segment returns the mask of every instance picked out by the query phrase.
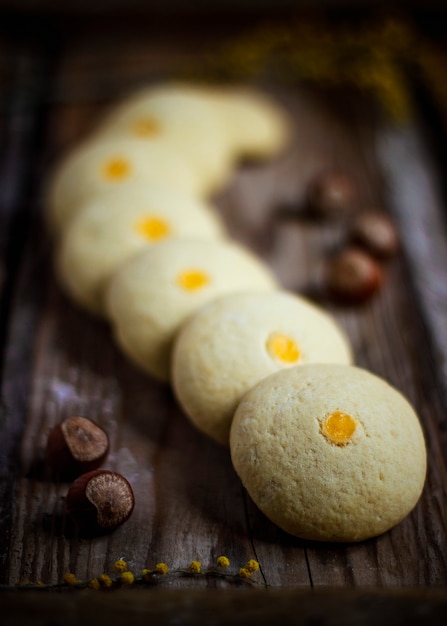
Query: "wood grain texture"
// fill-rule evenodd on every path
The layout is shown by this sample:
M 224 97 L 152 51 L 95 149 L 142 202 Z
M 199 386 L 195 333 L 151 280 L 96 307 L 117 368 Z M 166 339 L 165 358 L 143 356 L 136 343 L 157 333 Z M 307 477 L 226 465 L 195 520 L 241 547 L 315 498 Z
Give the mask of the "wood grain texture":
M 171 390 L 141 374 L 117 348 L 107 324 L 90 317 L 66 298 L 55 279 L 52 267 L 52 243 L 43 220 L 45 182 L 55 160 L 84 136 L 109 105 L 129 88 L 176 73 L 181 59 L 199 64 L 209 39 L 195 49 L 190 40 L 172 47 L 170 39 L 107 34 L 98 40 L 74 37 L 65 40 L 56 66 L 40 75 L 39 89 L 32 91 L 28 122 L 17 135 L 9 119 L 11 147 L 6 159 L 16 158 L 17 168 L 3 160 L 2 175 L 10 187 L 2 187 L 3 261 L 13 262 L 3 303 L 2 436 L 7 445 L 2 457 L 2 492 L 1 583 L 14 584 L 27 579 L 56 584 L 68 570 L 83 579 L 113 570 L 114 560 L 123 556 L 135 572 L 163 560 L 173 568 L 186 566 L 195 558 L 210 566 L 220 554 L 227 554 L 236 568 L 252 557 L 262 564 L 256 579 L 270 587 L 309 589 L 445 588 L 447 581 L 447 477 L 445 336 L 446 292 L 445 236 L 436 174 L 416 128 L 385 128 L 373 107 L 352 95 L 347 102 L 331 91 L 270 86 L 271 91 L 292 115 L 297 129 L 291 149 L 275 162 L 241 165 L 228 186 L 215 200 L 232 236 L 256 252 L 273 268 L 285 288 L 304 293 L 333 313 L 350 336 L 358 364 L 385 378 L 408 397 L 420 415 L 427 441 L 429 464 L 426 487 L 418 506 L 402 523 L 381 537 L 353 545 L 316 544 L 288 536 L 264 517 L 247 496 L 231 465 L 229 453 L 196 431 L 179 409 Z M 309 220 L 303 209 L 306 187 L 312 175 L 328 164 L 349 171 L 359 185 L 361 208 L 382 206 L 396 218 L 402 240 L 402 252 L 386 266 L 386 283 L 377 297 L 359 308 L 335 305 L 322 290 L 321 277 L 326 258 L 344 242 L 347 224 Z M 130 520 L 111 535 L 89 541 L 71 533 L 64 517 L 64 499 L 68 485 L 49 481 L 42 470 L 42 457 L 48 431 L 56 422 L 71 414 L 82 414 L 98 421 L 111 435 L 111 451 L 106 466 L 125 475 L 135 488 L 136 508 Z M 158 582 L 157 590 L 217 588 L 229 592 L 233 583 L 220 578 L 169 576 Z M 25 66 L 24 75 L 17 68 L 15 94 L 28 94 L 33 65 Z M 48 68 L 44 49 L 41 58 L 26 56 L 26 62 Z M 216 595 L 209 603 L 222 610 Z M 20 242 L 11 257 L 11 242 Z M 7 202 L 5 189 L 13 189 Z

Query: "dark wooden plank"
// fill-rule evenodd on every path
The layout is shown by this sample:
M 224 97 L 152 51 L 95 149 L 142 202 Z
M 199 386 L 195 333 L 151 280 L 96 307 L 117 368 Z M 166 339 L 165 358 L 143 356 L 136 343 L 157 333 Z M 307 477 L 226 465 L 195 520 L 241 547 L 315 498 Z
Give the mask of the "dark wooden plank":
M 32 357 L 33 349 L 29 334 L 36 325 L 36 314 L 38 303 L 39 267 L 37 253 L 34 261 L 28 257 L 28 266 L 24 253 L 29 236 L 34 236 L 35 208 L 28 195 L 33 176 L 38 176 L 38 167 L 33 170 L 31 164 L 36 145 L 40 113 L 40 102 L 44 79 L 44 59 L 38 48 L 31 45 L 24 46 L 11 45 L 7 47 L 9 61 L 7 89 L 3 103 L 4 127 L 0 176 L 0 255 L 2 266 L 2 282 L 0 296 L 0 343 L 2 355 L 1 381 L 2 385 L 0 416 L 3 444 L 0 456 L 0 560 L 3 568 L 7 562 L 13 521 L 10 501 L 13 496 L 14 479 L 20 471 L 17 461 L 18 449 L 25 421 L 30 378 L 30 371 L 27 365 Z M 14 300 L 20 291 L 16 289 L 20 281 L 20 276 L 33 284 L 31 299 L 25 303 Z M 20 272 L 22 261 L 27 266 L 26 272 Z M 10 337 L 15 335 L 17 327 L 17 335 L 11 345 Z M 39 246 L 34 245 L 36 253 Z
M 447 265 L 447 253 L 446 242 L 447 228 L 445 206 L 438 170 L 434 160 L 430 155 L 427 145 L 423 143 L 423 137 L 412 128 L 385 129 L 378 137 L 378 151 L 382 162 L 389 176 L 390 186 L 389 194 L 393 212 L 398 220 L 403 240 L 418 304 L 423 310 L 423 315 L 427 325 L 440 383 L 447 392 L 447 340 L 446 333 L 447 293 L 447 284 L 445 280 L 445 269 Z M 397 165 L 405 162 L 405 170 Z
M 251 557 L 261 561 L 261 570 L 255 579 L 274 587 L 424 587 L 447 584 L 446 491 L 446 461 L 442 430 L 446 402 L 436 373 L 440 356 L 427 347 L 427 329 L 434 329 L 424 280 L 414 274 L 418 264 L 428 262 L 413 255 L 411 223 L 405 217 L 408 205 L 405 189 L 408 162 L 397 153 L 377 153 L 377 121 L 354 97 L 347 112 L 335 107 L 335 99 L 299 88 L 293 91 L 274 90 L 297 121 L 296 141 L 292 151 L 274 163 L 241 167 L 227 189 L 215 200 L 233 236 L 257 252 L 271 265 L 286 288 L 312 294 L 338 318 L 350 336 L 358 363 L 384 377 L 410 397 L 422 419 L 429 449 L 429 473 L 423 497 L 414 512 L 404 522 L 384 536 L 356 545 L 317 545 L 290 537 L 271 524 L 249 500 L 232 469 L 228 453 L 196 432 L 181 413 L 169 389 L 154 382 L 133 367 L 117 349 L 106 324 L 92 319 L 65 298 L 53 277 L 51 244 L 41 219 L 25 241 L 13 286 L 11 322 L 6 345 L 3 393 L 15 423 L 25 427 L 15 471 L 18 476 L 9 510 L 7 543 L 9 550 L 3 582 L 14 583 L 27 579 L 58 583 L 68 570 L 85 579 L 113 570 L 114 560 L 123 556 L 135 572 L 163 560 L 176 569 L 197 558 L 210 567 L 220 553 L 228 554 L 235 569 Z M 364 206 L 380 204 L 397 216 L 405 251 L 388 266 L 386 285 L 375 299 L 360 308 L 335 306 L 319 288 L 319 273 L 326 256 L 344 240 L 344 224 L 305 220 L 302 207 L 307 182 L 314 172 L 327 163 L 343 167 L 357 179 Z M 47 104 L 49 115 L 42 151 L 45 174 L 56 156 L 79 139 L 124 86 L 155 78 L 160 58 L 166 59 L 162 74 L 173 72 L 183 51 L 177 41 L 174 55 L 166 57 L 167 43 L 125 38 L 101 47 L 87 40 L 67 42 Z M 62 417 L 79 412 L 99 421 L 110 432 L 112 448 L 108 466 L 129 476 L 137 494 L 137 505 L 132 518 L 112 535 L 89 541 L 68 534 L 62 513 L 67 484 L 48 482 L 39 470 L 48 429 Z M 157 587 L 202 588 L 217 586 L 227 591 L 232 584 L 221 578 L 166 576 Z M 29 195 L 34 213 L 42 210 L 44 177 L 35 178 Z M 432 201 L 433 179 L 424 177 L 428 183 L 419 190 L 435 218 L 440 207 Z M 412 148 L 425 177 L 433 170 L 418 143 Z M 434 254 L 424 271 L 434 270 L 440 279 L 445 278 L 445 267 Z M 117 70 L 101 82 L 103 67 L 113 67 Z M 382 182 L 392 180 L 395 194 L 391 198 Z M 424 302 L 414 305 L 416 292 Z

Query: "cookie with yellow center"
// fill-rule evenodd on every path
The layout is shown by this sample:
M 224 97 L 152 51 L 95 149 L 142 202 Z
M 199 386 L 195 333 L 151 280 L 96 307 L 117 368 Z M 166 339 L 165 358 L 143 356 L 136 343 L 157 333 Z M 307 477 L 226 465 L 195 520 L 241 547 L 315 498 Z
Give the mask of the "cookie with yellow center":
M 235 158 L 239 159 L 243 158 L 260 159 L 272 158 L 277 156 L 291 145 L 293 133 L 293 124 L 285 108 L 266 93 L 252 88 L 236 86 L 216 91 L 216 105 L 219 109 L 227 129 L 227 137 Z
M 236 409 L 230 433 L 230 448 L 233 465 L 252 499 L 268 518 L 287 532 L 305 539 L 336 542 L 355 542 L 382 534 L 401 522 L 415 507 L 422 493 L 426 474 L 426 449 L 422 428 L 414 409 L 401 393 L 382 379 L 363 369 L 351 365 L 331 364 L 309 364 L 282 370 L 267 377 L 246 394 Z
M 78 209 L 94 195 L 108 190 L 117 191 L 122 185 L 134 182 L 167 187 L 187 193 L 204 197 L 205 191 L 203 177 L 190 163 L 187 158 L 175 150 L 166 141 L 150 145 L 135 139 L 116 137 L 95 141 L 91 140 L 80 145 L 68 153 L 55 170 L 49 184 L 46 196 L 48 221 L 53 231 L 60 232 L 64 229 Z
M 170 143 L 174 149 L 187 156 L 201 174 L 206 188 L 210 193 L 221 189 L 229 180 L 233 167 L 232 152 L 228 149 L 227 130 L 216 104 L 208 95 L 208 89 L 185 83 L 167 83 L 149 86 L 129 95 L 111 108 L 109 112 L 99 123 L 95 132 L 96 136 L 123 136 L 141 140 L 149 144 L 161 141 Z
M 153 246 L 167 240 L 182 237 L 192 237 L 213 239 L 225 237 L 225 228 L 217 210 L 204 200 L 169 188 L 154 187 L 134 182 L 121 185 L 116 191 L 107 190 L 96 195 L 80 207 L 59 239 L 56 255 L 56 269 L 61 283 L 69 295 L 80 305 L 95 314 L 103 315 L 103 289 L 110 275 L 125 261 L 143 248 Z
M 188 318 L 204 305 L 221 295 L 253 288 L 269 291 L 277 288 L 277 281 L 270 269 L 261 259 L 234 241 L 224 239 L 216 241 L 180 238 L 161 243 L 137 254 L 118 268 L 108 284 L 105 294 L 105 304 L 108 317 L 112 323 L 118 344 L 131 359 L 156 378 L 166 381 L 170 379 L 172 345 L 176 334 Z
M 233 414 L 243 394 L 265 377 L 280 369 L 312 362 L 352 363 L 352 352 L 348 338 L 335 319 L 327 312 L 299 295 L 279 290 L 270 293 L 249 290 L 241 293 L 225 295 L 204 306 L 189 320 L 184 324 L 175 341 L 172 362 L 172 382 L 179 403 L 194 425 L 207 435 L 227 446 Z

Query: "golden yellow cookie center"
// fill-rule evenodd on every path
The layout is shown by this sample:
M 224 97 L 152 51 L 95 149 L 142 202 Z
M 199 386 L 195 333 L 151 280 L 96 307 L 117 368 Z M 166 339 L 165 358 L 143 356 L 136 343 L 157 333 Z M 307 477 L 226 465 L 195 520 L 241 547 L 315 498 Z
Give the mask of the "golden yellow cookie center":
M 156 120 L 152 118 L 148 117 L 149 118 L 140 118 L 134 121 L 132 128 L 132 131 L 135 136 L 143 138 L 150 137 L 160 134 L 161 130 L 160 123 Z
M 106 179 L 113 181 L 118 181 L 124 179 L 130 175 L 131 171 L 131 166 L 128 160 L 122 157 L 116 157 L 110 159 L 104 163 L 103 168 L 103 173 Z
M 177 277 L 177 281 L 180 287 L 187 291 L 195 291 L 204 287 L 210 282 L 209 276 L 201 270 L 193 269 L 180 273 Z
M 136 223 L 136 231 L 145 238 L 151 241 L 157 241 L 165 238 L 170 235 L 170 225 L 164 220 L 156 216 L 149 216 Z
M 324 419 L 321 429 L 323 434 L 329 441 L 338 445 L 343 445 L 348 443 L 353 437 L 357 427 L 357 421 L 350 415 L 340 410 L 336 410 Z
M 296 364 L 300 358 L 300 351 L 295 340 L 288 336 L 280 333 L 274 333 L 269 336 L 266 344 L 268 353 L 275 359 L 280 361 L 285 364 Z

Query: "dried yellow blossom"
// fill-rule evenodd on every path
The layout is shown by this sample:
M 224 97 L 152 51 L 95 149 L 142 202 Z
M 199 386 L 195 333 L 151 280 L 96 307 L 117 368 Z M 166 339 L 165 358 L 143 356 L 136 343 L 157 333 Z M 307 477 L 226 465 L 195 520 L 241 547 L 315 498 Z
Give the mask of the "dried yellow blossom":
M 200 573 L 201 571 L 201 563 L 198 561 L 192 561 L 189 567 L 190 571 L 193 573 Z
M 259 565 L 258 561 L 252 559 L 246 562 L 245 569 L 246 569 L 250 572 L 255 572 L 259 570 Z
M 127 562 L 122 559 L 118 559 L 114 564 L 114 568 L 116 572 L 121 573 L 126 571 L 127 569 Z
M 146 568 L 144 569 L 141 572 L 143 580 L 147 582 L 151 579 L 152 571 Z
M 322 24 L 300 20 L 292 21 L 285 26 L 262 24 L 234 39 L 214 54 L 200 71 L 228 80 L 241 80 L 274 73 L 279 81 L 287 82 L 299 80 L 312 82 L 330 87 L 344 85 L 358 87 L 369 92 L 396 121 L 405 121 L 412 114 L 412 103 L 407 95 L 408 89 L 406 83 L 407 66 L 418 62 L 428 43 L 404 21 L 390 19 L 370 23 L 365 27 L 347 28 L 343 27 L 328 29 Z M 443 78 L 445 71 L 441 68 L 435 75 L 435 88 L 442 87 L 445 82 Z
M 88 583 L 88 588 L 98 590 L 101 588 L 99 580 L 96 578 L 92 578 Z
M 201 561 L 195 560 L 190 562 L 188 569 L 182 567 L 170 569 L 166 563 L 162 562 L 157 563 L 153 570 L 146 568 L 142 569 L 140 575 L 136 576 L 133 572 L 128 570 L 128 564 L 125 560 L 120 558 L 114 564 L 115 571 L 120 575 L 112 578 L 109 574 L 103 573 L 96 578 L 78 579 L 74 573 L 66 573 L 63 578 L 65 584 L 83 589 L 87 588 L 97 590 L 115 587 L 120 584 L 126 586 L 146 582 L 154 582 L 156 575 L 177 574 L 204 575 L 213 574 L 218 575 L 219 573 L 215 568 L 207 569 L 203 569 Z M 238 576 L 245 579 L 251 579 L 252 573 L 259 570 L 259 564 L 256 560 L 252 559 L 246 562 L 244 566 L 239 569 Z M 230 559 L 224 555 L 220 555 L 216 560 L 217 566 L 224 569 L 230 567 Z M 40 586 L 57 588 L 60 584 L 52 585 L 45 584 L 40 581 L 34 583 L 27 581 L 22 583 L 17 583 L 16 586 L 23 585 L 35 587 Z M 229 575 L 222 572 L 219 574 L 224 577 L 226 576 L 235 579 L 235 575 Z
M 111 587 L 113 583 L 111 577 L 106 574 L 102 573 L 98 578 L 99 582 L 101 586 L 107 588 Z
M 218 566 L 223 568 L 227 568 L 230 566 L 230 562 L 229 558 L 223 555 L 221 556 L 219 556 L 217 560 L 217 564 Z
M 74 573 L 66 573 L 63 578 L 64 582 L 68 585 L 72 585 L 70 586 L 76 585 L 79 581 Z
M 135 579 L 135 577 L 133 573 L 129 571 L 126 571 L 121 574 L 120 579 L 121 583 L 126 585 L 130 585 L 134 583 Z

